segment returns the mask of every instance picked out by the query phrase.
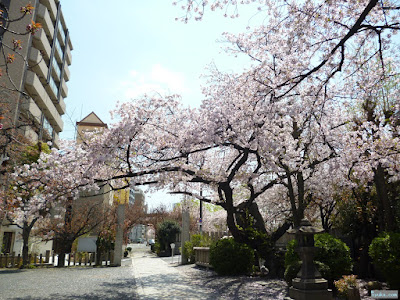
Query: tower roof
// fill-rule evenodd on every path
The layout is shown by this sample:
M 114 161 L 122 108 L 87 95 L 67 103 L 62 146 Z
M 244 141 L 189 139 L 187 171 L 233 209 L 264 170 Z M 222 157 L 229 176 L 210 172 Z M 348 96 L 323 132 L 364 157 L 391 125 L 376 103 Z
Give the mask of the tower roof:
M 105 123 L 93 112 L 92 112 L 89 114 L 79 122 L 76 122 L 76 125 L 85 126 L 105 127 L 108 127 L 106 123 Z

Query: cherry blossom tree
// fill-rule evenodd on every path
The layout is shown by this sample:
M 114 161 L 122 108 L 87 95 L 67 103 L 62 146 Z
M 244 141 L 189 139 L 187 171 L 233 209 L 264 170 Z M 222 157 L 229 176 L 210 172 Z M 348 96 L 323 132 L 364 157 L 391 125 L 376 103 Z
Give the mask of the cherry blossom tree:
M 72 152 L 69 144 L 65 146 L 63 154 L 56 149 L 49 150 L 47 144 L 38 143 L 33 152 L 27 151 L 27 159 L 25 164 L 15 167 L 10 184 L 10 189 L 6 195 L 6 203 L 7 217 L 10 223 L 22 228 L 23 246 L 23 266 L 28 265 L 28 243 L 31 232 L 37 222 L 51 216 L 52 211 L 56 211 L 60 213 L 65 213 L 64 209 L 69 208 L 65 204 L 78 197 L 81 190 L 93 190 L 98 189 L 97 185 L 89 183 L 92 182 L 84 177 L 87 159 L 84 152 L 79 152 L 76 147 Z M 52 221 L 56 221 L 63 222 L 62 218 L 56 218 Z
M 400 9 L 398 1 L 384 1 L 370 0 L 353 2 L 343 1 L 259 1 L 257 12 L 265 16 L 265 21 L 263 25 L 247 33 L 236 36 L 226 34 L 227 39 L 235 45 L 230 49 L 234 53 L 245 53 L 259 65 L 249 75 L 261 84 L 260 92 L 274 101 L 279 101 L 295 93 L 295 89 L 307 90 L 315 95 L 324 93 L 326 89 L 336 85 L 336 95 L 351 99 L 354 106 L 361 106 L 363 102 L 369 113 L 369 121 L 366 117 L 358 126 L 365 127 L 364 133 L 355 133 L 365 137 L 366 131 L 387 137 L 384 144 L 382 138 L 369 138 L 379 144 L 379 151 L 371 150 L 378 156 L 366 158 L 358 147 L 349 147 L 354 163 L 364 160 L 374 177 L 385 213 L 386 225 L 391 227 L 394 222 L 383 178 L 385 172 L 391 172 L 391 177 L 398 173 L 398 168 L 387 170 L 388 165 L 396 166 L 396 136 L 397 128 L 388 129 L 387 125 L 378 125 L 376 121 L 371 120 L 376 105 L 368 93 L 382 93 L 388 78 L 392 78 L 398 69 L 388 69 L 399 46 L 398 40 L 394 36 L 400 28 L 398 20 Z M 182 0 L 173 3 L 181 5 L 186 15 L 181 19 L 186 22 L 193 17 L 200 21 L 207 9 L 223 11 L 225 16 L 238 17 L 241 5 L 249 5 L 256 1 L 191 1 Z M 380 116 L 386 115 L 386 120 L 394 119 L 387 114 L 396 114 L 395 110 L 387 108 Z M 366 77 L 365 66 L 372 62 L 379 62 L 374 70 L 370 69 Z M 390 100 L 398 103 L 398 95 L 393 94 L 389 96 Z M 286 61 L 286 66 L 276 68 L 276 62 Z M 307 81 L 313 81 L 311 88 L 304 85 Z M 367 85 L 360 83 L 365 77 L 368 81 Z M 353 83 L 358 80 L 359 85 L 354 89 Z M 367 143 L 363 143 L 365 149 L 372 146 Z M 273 79 L 268 75 L 272 72 L 276 73 Z M 371 128 L 371 122 L 379 128 Z M 360 139 L 352 139 L 358 143 Z
M 327 92 L 320 97 L 299 92 L 296 97 L 276 102 L 267 100 L 259 90 L 260 84 L 256 81 L 248 79 L 248 73 L 236 75 L 227 75 L 216 72 L 213 77 L 215 81 L 205 92 L 206 99 L 200 109 L 181 109 L 174 98 L 158 99 L 154 98 L 138 100 L 133 103 L 124 103 L 116 112 L 120 121 L 101 135 L 95 135 L 87 150 L 94 159 L 93 166 L 102 166 L 103 176 L 93 173 L 100 182 L 107 182 L 115 188 L 124 188 L 115 184 L 117 179 L 132 178 L 137 185 L 150 184 L 169 188 L 176 193 L 180 193 L 196 197 L 206 202 L 212 202 L 226 209 L 228 226 L 235 238 L 245 242 L 252 243 L 243 226 L 249 221 L 246 217 L 249 213 L 252 217 L 253 226 L 262 232 L 266 233 L 264 222 L 255 200 L 267 190 L 278 184 L 287 187 L 292 213 L 292 220 L 296 225 L 300 222 L 308 201 L 305 183 L 313 174 L 315 167 L 336 155 L 334 144 L 341 142 L 333 132 L 338 132 L 342 120 L 325 117 L 327 112 L 336 110 Z M 205 196 L 198 195 L 198 183 L 204 185 Z M 306 111 L 302 107 L 310 107 Z
M 390 185 L 398 181 L 399 171 L 398 161 L 400 157 L 399 137 L 400 127 L 398 106 L 399 96 L 398 90 L 399 84 L 399 76 L 396 62 L 392 62 L 387 67 L 385 74 L 379 80 L 373 75 L 379 72 L 377 63 L 364 64 L 359 77 L 355 78 L 355 82 L 360 88 L 352 96 L 361 99 L 352 106 L 354 112 L 353 125 L 354 140 L 348 145 L 346 157 L 353 159 L 349 174 L 349 178 L 353 180 L 362 178 L 367 186 L 371 181 L 376 189 L 379 202 L 380 211 L 383 217 L 379 226 L 381 231 L 393 231 L 397 226 L 395 217 L 396 213 L 396 195 L 390 195 Z
M 19 172 L 13 174 L 13 178 L 10 182 L 10 190 L 5 190 L 5 204 L 7 213 L 6 217 L 10 223 L 17 226 L 22 229 L 23 247 L 22 253 L 23 259 L 23 266 L 27 266 L 29 264 L 28 257 L 28 246 L 29 236 L 34 225 L 39 219 L 48 213 L 50 208 L 45 200 L 41 195 L 42 186 L 37 178 L 43 177 L 43 172 L 33 166 L 27 163 L 20 167 Z M 27 161 L 32 163 L 36 161 L 43 149 L 42 145 L 40 142 L 37 146 L 26 150 Z
M 383 120 L 377 124 L 366 118 L 355 130 L 351 129 L 353 114 L 346 108 L 368 102 L 368 94 L 380 88 L 388 77 L 393 78 L 397 71 L 395 61 L 391 72 L 387 67 L 397 46 L 393 36 L 399 28 L 399 8 L 395 1 L 380 2 L 376 0 L 351 2 L 347 1 L 266 1 L 261 10 L 266 16 L 265 24 L 246 33 L 237 35 L 225 35 L 232 46 L 226 50 L 233 55 L 245 54 L 252 59 L 252 64 L 240 73 L 222 73 L 215 69 L 210 70 L 209 79 L 203 90 L 204 100 L 201 107 L 197 109 L 182 107 L 177 96 L 146 95 L 130 103 L 122 103 L 114 112 L 116 122 L 108 130 L 93 133 L 84 144 L 71 147 L 88 158 L 79 168 L 81 177 L 86 179 L 79 184 L 109 184 L 112 190 L 126 188 L 130 185 L 148 185 L 154 188 L 167 188 L 176 193 L 185 194 L 222 207 L 226 212 L 227 224 L 234 238 L 257 249 L 263 241 L 249 236 L 248 226 L 266 235 L 265 218 L 279 211 L 285 211 L 289 220 L 297 227 L 310 205 L 317 203 L 324 205 L 335 196 L 335 188 L 352 182 L 345 180 L 349 169 L 353 177 L 373 176 L 379 165 L 385 166 L 385 171 L 394 179 L 398 174 L 398 107 L 391 108 L 390 129 Z M 229 9 L 230 4 L 236 9 L 236 1 L 216 1 L 183 1 L 187 16 L 193 12 L 201 18 L 205 7 Z M 365 150 L 370 151 L 367 160 L 376 162 L 370 169 L 364 168 Z M 369 61 L 379 61 L 378 67 L 372 70 L 364 70 Z M 287 228 L 287 224 L 272 234 L 273 242 Z M 389 97 L 398 104 L 398 93 L 392 92 Z M 373 131 L 379 132 L 379 138 L 372 138 L 367 134 Z M 368 76 L 367 90 L 359 79 Z M 284 205 L 274 205 L 277 199 L 286 200 Z M 199 194 L 199 183 L 203 189 L 203 195 Z
M 278 99 L 288 94 L 296 87 L 311 77 L 320 82 L 317 89 L 326 84 L 341 72 L 345 72 L 352 65 L 367 44 L 373 50 L 369 53 L 374 57 L 380 57 L 383 66 L 387 57 L 385 51 L 397 44 L 393 36 L 400 29 L 399 20 L 400 7 L 398 1 L 388 1 L 366 0 L 354 2 L 342 1 L 309 1 L 303 2 L 295 1 L 268 0 L 260 1 L 256 8 L 265 18 L 264 24 L 250 33 L 241 35 L 236 40 L 237 49 L 247 53 L 257 60 L 268 55 L 271 61 L 278 60 L 283 56 L 288 57 L 292 62 L 282 69 L 274 82 L 265 82 L 261 79 L 265 86 L 264 90 L 268 96 Z M 216 0 L 183 0 L 172 2 L 175 4 L 182 3 L 181 7 L 186 13 L 182 20 L 187 21 L 194 15 L 195 19 L 201 20 L 207 8 L 224 11 L 225 16 L 238 17 L 238 5 L 249 5 L 256 1 Z M 272 68 L 274 64 L 267 64 L 266 68 Z M 371 57 L 364 57 L 367 62 Z

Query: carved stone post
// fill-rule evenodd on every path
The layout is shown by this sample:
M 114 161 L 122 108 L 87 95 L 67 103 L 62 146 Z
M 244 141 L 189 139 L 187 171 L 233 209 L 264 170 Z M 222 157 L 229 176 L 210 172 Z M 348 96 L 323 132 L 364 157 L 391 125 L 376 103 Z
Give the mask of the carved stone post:
M 287 231 L 293 233 L 295 233 L 298 244 L 298 252 L 302 261 L 302 266 L 296 278 L 291 281 L 293 285 L 289 290 L 289 295 L 292 299 L 301 300 L 332 300 L 332 291 L 328 289 L 328 282 L 324 279 L 316 268 L 313 261 L 316 249 L 314 246 L 314 234 L 322 232 L 324 230 L 313 227 L 307 219 L 303 219 L 300 224 L 300 227 Z
M 189 210 L 186 208 L 184 208 L 182 212 L 182 225 L 181 244 L 181 263 L 183 264 L 187 264 L 188 262 L 188 258 L 184 253 L 184 248 L 185 242 L 190 240 L 189 225 L 190 227 L 190 219 Z
M 125 216 L 125 204 L 119 204 L 117 208 L 117 226 L 115 242 L 114 253 L 113 265 L 116 266 L 121 266 L 122 256 L 123 236 L 123 228 Z

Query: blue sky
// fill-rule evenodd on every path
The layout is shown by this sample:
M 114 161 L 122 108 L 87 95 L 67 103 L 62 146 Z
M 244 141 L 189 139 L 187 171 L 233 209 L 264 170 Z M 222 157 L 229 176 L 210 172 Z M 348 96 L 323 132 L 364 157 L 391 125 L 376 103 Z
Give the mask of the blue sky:
M 64 118 L 65 127 L 61 137 L 65 139 L 73 139 L 75 130 L 73 124 L 93 111 L 105 122 L 110 123 L 109 112 L 118 100 L 127 101 L 149 91 L 155 91 L 163 93 L 169 92 L 182 94 L 184 103 L 196 106 L 201 103 L 200 82 L 199 76 L 206 72 L 204 67 L 213 62 L 223 70 L 231 70 L 238 66 L 238 61 L 221 52 L 222 43 L 217 42 L 223 31 L 236 32 L 245 31 L 249 18 L 244 17 L 237 20 L 222 17 L 220 12 L 207 14 L 205 20 L 201 22 L 191 21 L 188 25 L 174 19 L 184 13 L 179 7 L 173 6 L 169 0 L 120 0 L 116 1 L 94 0 L 63 0 L 62 9 L 70 34 L 74 49 L 72 52 L 71 79 L 68 83 L 67 114 Z
M 174 19 L 184 14 L 180 7 L 173 6 L 169 0 L 120 0 L 116 1 L 94 0 L 65 0 L 61 2 L 64 16 L 74 49 L 72 53 L 71 78 L 68 84 L 68 96 L 65 100 L 67 107 L 67 114 L 63 117 L 64 129 L 61 139 L 73 139 L 75 132 L 74 124 L 93 111 L 106 123 L 111 123 L 109 111 L 114 108 L 117 101 L 128 101 L 146 92 L 175 93 L 182 94 L 184 104 L 195 106 L 200 105 L 202 97 L 200 90 L 200 75 L 206 73 L 205 67 L 211 63 L 215 63 L 219 69 L 228 71 L 241 68 L 245 60 L 239 61 L 220 51 L 223 44 L 216 41 L 222 39 L 222 32 L 244 32 L 248 25 L 255 26 L 255 20 L 249 21 L 254 11 L 247 13 L 243 8 L 238 12 L 244 15 L 237 19 L 224 18 L 220 12 L 206 14 L 205 20 L 201 22 L 192 21 L 186 24 Z M 161 193 L 146 196 L 151 208 L 163 201 L 169 203 L 177 201 L 177 197 L 168 197 Z

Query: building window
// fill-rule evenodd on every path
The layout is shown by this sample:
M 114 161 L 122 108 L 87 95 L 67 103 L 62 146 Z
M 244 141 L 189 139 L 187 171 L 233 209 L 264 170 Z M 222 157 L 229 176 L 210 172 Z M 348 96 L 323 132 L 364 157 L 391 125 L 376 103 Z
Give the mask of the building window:
M 52 76 L 50 76 L 49 83 L 50 86 L 56 97 L 57 97 L 58 93 L 58 87 Z
M 4 232 L 3 234 L 2 249 L 0 249 L 2 253 L 11 253 L 12 249 L 13 233 L 14 232 Z
M 64 43 L 65 45 L 65 38 L 66 38 L 63 26 L 61 22 L 59 20 L 58 22 L 58 26 L 61 36 L 62 40 Z
M 45 117 L 43 123 L 43 128 L 45 132 L 48 136 L 46 136 L 50 139 L 52 138 L 53 134 L 53 129 L 51 125 L 47 119 Z
M 52 65 L 54 69 L 54 70 L 56 73 L 58 78 L 60 78 L 61 74 L 61 70 L 55 57 L 54 55 L 52 61 Z
M 58 52 L 61 58 L 63 57 L 63 51 L 60 43 L 58 38 L 55 37 L 55 41 L 56 49 Z

